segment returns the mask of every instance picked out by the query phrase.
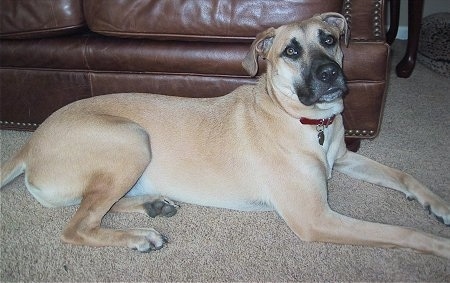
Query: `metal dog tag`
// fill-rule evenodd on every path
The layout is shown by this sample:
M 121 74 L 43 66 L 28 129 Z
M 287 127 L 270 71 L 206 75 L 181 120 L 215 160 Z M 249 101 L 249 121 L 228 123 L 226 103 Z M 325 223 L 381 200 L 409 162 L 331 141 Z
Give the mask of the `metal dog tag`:
M 324 125 L 324 121 L 322 120 L 320 124 L 316 126 L 316 130 L 318 131 L 318 141 L 321 146 L 324 144 L 325 135 L 324 134 L 324 130 L 327 126 Z
M 322 131 L 319 131 L 318 136 L 318 141 L 320 145 L 323 145 L 325 136 L 324 135 L 323 129 Z

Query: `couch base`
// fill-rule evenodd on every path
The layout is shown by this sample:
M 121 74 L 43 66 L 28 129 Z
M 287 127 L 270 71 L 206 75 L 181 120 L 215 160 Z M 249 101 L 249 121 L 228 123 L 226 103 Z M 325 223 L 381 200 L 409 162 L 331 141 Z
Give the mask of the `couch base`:
M 74 101 L 108 93 L 131 92 L 158 93 L 162 94 L 192 97 L 211 97 L 224 95 L 230 92 L 242 84 L 255 83 L 256 79 L 245 77 L 187 75 L 148 73 L 123 73 L 49 70 L 0 68 L 0 90 L 2 94 L 0 98 L 0 128 L 4 129 L 25 130 L 33 130 L 51 114 L 58 109 Z M 385 82 L 355 82 L 349 81 L 349 92 L 344 99 L 345 109 L 343 114 L 346 131 L 346 136 L 353 138 L 374 138 L 378 133 L 384 101 Z M 363 100 L 360 96 L 365 96 Z

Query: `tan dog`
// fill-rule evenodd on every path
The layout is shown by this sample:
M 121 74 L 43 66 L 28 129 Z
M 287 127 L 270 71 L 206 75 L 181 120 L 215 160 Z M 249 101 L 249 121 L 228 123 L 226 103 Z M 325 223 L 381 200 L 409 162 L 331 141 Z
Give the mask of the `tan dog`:
M 79 208 L 63 233 L 62 240 L 69 243 L 96 246 L 124 246 L 143 251 L 162 248 L 166 239 L 153 229 L 119 230 L 100 228 L 101 219 L 109 210 L 146 213 L 153 217 L 159 214 L 170 216 L 176 212 L 176 206 L 165 198 L 196 204 L 242 210 L 276 210 L 301 240 L 373 246 L 406 248 L 450 258 L 450 240 L 411 229 L 356 220 L 339 214 L 331 210 L 327 202 L 327 178 L 331 176 L 331 170 L 336 169 L 353 177 L 395 189 L 418 201 L 446 224 L 450 224 L 450 206 L 409 175 L 387 167 L 347 150 L 344 141 L 344 131 L 341 113 L 343 109 L 342 95 L 347 90 L 341 69 L 342 59 L 339 37 L 347 34 L 347 24 L 340 14 L 326 13 L 301 22 L 270 29 L 258 35 L 244 63 L 244 67 L 254 76 L 257 71 L 257 56 L 264 57 L 268 61 L 267 74 L 262 76 L 257 85 L 244 85 L 224 97 L 199 99 L 162 96 L 147 94 L 113 94 L 75 102 L 57 111 L 43 123 L 20 152 L 2 166 L 2 187 L 24 171 L 27 189 L 43 205 L 51 207 L 80 204 Z

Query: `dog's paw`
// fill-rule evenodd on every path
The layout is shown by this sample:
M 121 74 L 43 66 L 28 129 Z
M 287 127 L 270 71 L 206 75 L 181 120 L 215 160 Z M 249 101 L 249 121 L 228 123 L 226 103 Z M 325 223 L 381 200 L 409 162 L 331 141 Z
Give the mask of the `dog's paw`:
M 431 214 L 435 216 L 438 221 L 450 227 L 450 203 L 448 203 L 440 197 L 436 195 L 427 189 L 421 186 L 422 189 L 417 191 L 417 193 L 412 193 L 411 191 L 405 192 L 407 200 L 412 201 L 416 200 Z
M 442 202 L 437 204 L 432 205 L 428 203 L 424 203 L 424 207 L 429 213 L 434 215 L 438 221 L 448 226 L 450 226 L 450 205 Z
M 176 214 L 178 206 L 173 202 L 167 199 L 163 198 L 150 202 L 144 203 L 143 205 L 146 212 L 149 216 L 153 218 L 159 215 L 166 217 L 170 217 Z
M 161 249 L 164 245 L 164 244 L 168 243 L 168 239 L 155 230 L 153 229 L 139 229 L 133 230 L 133 234 L 135 234 L 135 236 L 129 245 L 132 249 L 141 252 L 146 253 L 157 250 Z

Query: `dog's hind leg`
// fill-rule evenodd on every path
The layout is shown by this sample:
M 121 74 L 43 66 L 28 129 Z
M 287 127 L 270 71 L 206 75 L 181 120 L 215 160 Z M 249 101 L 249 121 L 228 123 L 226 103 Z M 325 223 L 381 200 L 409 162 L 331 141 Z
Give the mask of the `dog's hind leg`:
M 150 141 L 146 132 L 138 125 L 120 118 L 101 116 L 97 118 L 90 118 L 84 129 L 79 131 L 80 137 L 74 137 L 83 140 L 78 142 L 78 149 L 65 158 L 65 162 L 72 162 L 81 173 L 76 173 L 72 180 L 77 182 L 77 189 L 72 191 L 80 191 L 80 206 L 75 214 L 63 231 L 62 240 L 67 243 L 94 246 L 125 246 L 144 252 L 161 248 L 166 241 L 163 236 L 153 229 L 134 229 L 124 230 L 108 229 L 101 227 L 101 221 L 104 216 L 135 184 L 147 167 L 151 159 Z M 69 167 L 69 164 L 59 164 L 60 167 Z M 89 133 L 95 135 L 96 139 L 90 138 Z M 65 186 L 74 186 L 70 183 Z
M 450 226 L 450 204 L 445 201 L 411 176 L 399 170 L 391 168 L 361 155 L 351 152 L 347 152 L 344 156 L 336 160 L 334 167 L 337 170 L 351 177 L 396 190 L 404 193 L 409 200 L 416 200 L 429 211 L 434 214 L 439 221 Z
M 146 214 L 152 218 L 158 216 L 170 217 L 176 214 L 177 210 L 179 206 L 167 198 L 161 197 L 144 195 L 144 196 L 125 197 L 121 199 L 111 208 L 110 212 L 131 212 L 142 213 Z
M 90 182 L 84 195 L 79 208 L 63 232 L 63 241 L 68 243 L 95 246 L 126 246 L 144 252 L 161 248 L 166 241 L 163 236 L 153 229 L 141 229 L 119 230 L 100 228 L 102 217 L 109 211 L 111 207 L 123 193 L 123 189 L 119 190 L 119 187 L 126 188 L 132 185 L 133 178 L 128 178 L 128 180 L 117 180 L 114 175 L 102 174 L 97 174 L 92 177 Z

